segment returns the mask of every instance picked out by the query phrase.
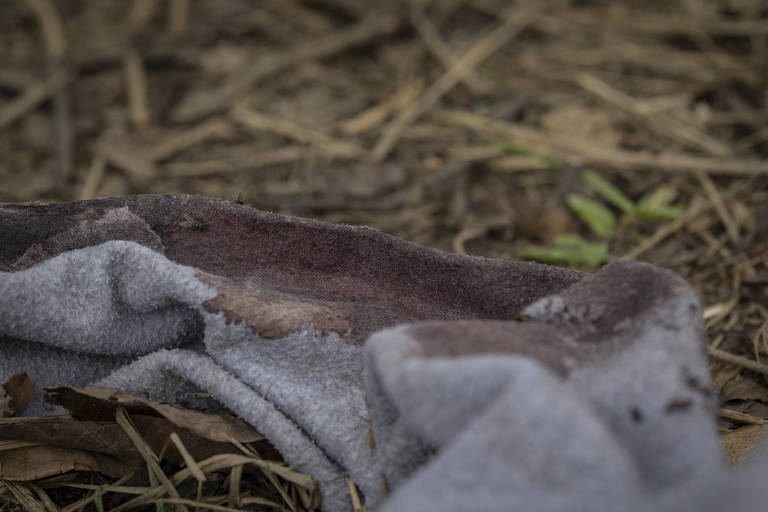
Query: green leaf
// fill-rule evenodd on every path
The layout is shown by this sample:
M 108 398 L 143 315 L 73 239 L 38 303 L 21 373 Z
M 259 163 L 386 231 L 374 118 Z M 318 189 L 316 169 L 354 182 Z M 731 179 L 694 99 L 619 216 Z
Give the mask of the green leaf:
M 685 208 L 676 206 L 666 206 L 650 210 L 648 209 L 638 208 L 635 213 L 636 217 L 646 220 L 673 220 L 686 212 Z
M 150 484 L 151 487 L 154 488 L 158 487 L 160 485 L 156 475 L 152 469 L 151 465 L 147 461 L 147 468 L 149 476 Z M 160 502 L 155 502 L 155 510 L 158 512 L 165 512 L 164 503 Z
M 102 499 L 103 486 L 99 486 L 99 488 L 95 491 L 94 496 L 94 503 L 96 508 L 98 512 L 104 512 L 103 500 Z
M 612 211 L 601 203 L 577 194 L 571 194 L 567 196 L 566 201 L 569 206 L 590 228 L 596 235 L 604 238 L 608 238 L 612 235 L 616 225 L 616 218 Z
M 495 145 L 504 151 L 508 153 L 516 154 L 538 158 L 539 159 L 551 167 L 556 168 L 560 168 L 565 164 L 564 160 L 554 155 L 543 153 L 527 147 L 508 141 L 496 141 Z
M 609 182 L 591 170 L 587 170 L 581 175 L 584 182 L 591 187 L 594 191 L 626 213 L 631 214 L 635 210 L 635 206 L 631 200 L 621 191 Z
M 559 263 L 574 267 L 596 267 L 605 262 L 608 254 L 607 243 L 592 243 L 575 234 L 561 234 L 556 237 L 552 246 L 530 246 L 519 249 L 517 253 L 518 258 L 534 260 L 547 263 Z
M 685 212 L 684 208 L 677 206 L 669 206 L 669 202 L 675 197 L 675 191 L 671 186 L 665 185 L 661 185 L 649 193 L 639 200 L 634 215 L 642 219 L 651 220 L 661 219 L 666 220 L 671 220 L 679 216 Z

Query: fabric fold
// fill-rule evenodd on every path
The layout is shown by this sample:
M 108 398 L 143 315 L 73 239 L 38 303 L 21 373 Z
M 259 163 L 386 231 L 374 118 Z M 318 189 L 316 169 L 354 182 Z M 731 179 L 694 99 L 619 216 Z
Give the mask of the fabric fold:
M 37 397 L 23 413 L 31 415 L 56 412 L 40 400 L 42 386 L 106 384 L 136 395 L 209 409 L 228 408 L 266 435 L 288 462 L 319 481 L 324 511 L 352 510 L 344 477 L 355 480 L 368 506 L 387 510 L 651 510 L 669 510 L 696 497 L 716 480 L 731 478 L 722 461 L 714 418 L 717 405 L 705 362 L 700 304 L 691 287 L 671 272 L 641 263 L 614 262 L 593 275 L 542 265 L 454 255 L 421 247 L 366 228 L 329 224 L 266 213 L 225 201 L 192 195 L 118 197 L 73 203 L 0 206 L 0 381 L 26 370 L 37 387 Z M 199 399 L 200 390 L 214 398 Z

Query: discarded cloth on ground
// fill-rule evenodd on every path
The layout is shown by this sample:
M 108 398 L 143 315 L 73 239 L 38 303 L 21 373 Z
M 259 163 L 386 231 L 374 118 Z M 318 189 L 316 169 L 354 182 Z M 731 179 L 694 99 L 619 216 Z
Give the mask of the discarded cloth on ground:
M 23 413 L 35 415 L 59 412 L 41 399 L 41 387 L 64 385 L 107 385 L 151 399 L 207 408 L 227 408 L 250 423 L 273 443 L 289 463 L 312 475 L 319 483 L 325 511 L 352 510 L 344 476 L 354 479 L 367 505 L 384 511 L 439 510 L 613 511 L 678 510 L 763 510 L 756 491 L 768 473 L 766 456 L 739 472 L 725 469 L 715 425 L 716 402 L 704 358 L 700 303 L 688 284 L 667 270 L 634 262 L 614 262 L 593 275 L 536 264 L 453 255 L 421 247 L 366 228 L 334 225 L 266 213 L 222 200 L 186 195 L 146 195 L 58 204 L 0 204 L 0 382 L 25 370 L 37 388 L 36 398 Z

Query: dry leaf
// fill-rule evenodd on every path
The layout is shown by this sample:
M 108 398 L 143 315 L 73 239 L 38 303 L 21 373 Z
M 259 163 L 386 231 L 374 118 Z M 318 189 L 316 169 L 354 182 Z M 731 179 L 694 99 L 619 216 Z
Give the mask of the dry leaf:
M 177 426 L 184 428 L 197 435 L 208 440 L 227 443 L 234 439 L 242 443 L 249 443 L 264 440 L 263 436 L 242 420 L 231 415 L 219 414 L 209 414 L 168 404 L 154 402 L 121 392 L 113 388 L 99 387 L 81 388 L 66 386 L 65 387 L 47 388 L 46 400 L 69 409 L 76 418 L 114 421 L 116 407 L 121 406 L 132 413 L 148 416 L 162 416 Z M 128 404 L 141 404 L 141 406 L 132 406 Z
M 0 418 L 14 416 L 26 407 L 33 397 L 33 390 L 31 382 L 26 372 L 22 372 L 13 376 L 5 383 L 0 388 Z
M 30 446 L 0 451 L 0 478 L 13 481 L 30 481 L 57 475 L 75 470 L 80 471 L 94 471 L 113 478 L 118 478 L 132 474 L 137 468 L 132 464 L 126 464 L 111 456 L 89 451 L 51 446 Z
M 721 440 L 723 444 L 726 458 L 730 464 L 738 464 L 743 462 L 753 454 L 761 445 L 768 433 L 768 423 L 761 425 L 751 425 L 729 431 L 721 435 Z

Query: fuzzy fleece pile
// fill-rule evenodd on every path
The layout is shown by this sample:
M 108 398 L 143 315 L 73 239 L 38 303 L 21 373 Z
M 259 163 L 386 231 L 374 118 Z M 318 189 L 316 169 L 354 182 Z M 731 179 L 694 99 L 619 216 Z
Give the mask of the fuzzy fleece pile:
M 344 477 L 355 480 L 368 507 L 383 511 L 465 510 L 586 511 L 766 510 L 760 490 L 768 473 L 768 456 L 756 456 L 751 464 L 731 471 L 723 460 L 715 420 L 717 403 L 705 362 L 700 303 L 688 284 L 669 271 L 642 263 L 616 262 L 591 275 L 542 265 L 454 255 L 421 247 L 366 228 L 335 225 L 267 213 L 225 201 L 191 195 L 148 195 L 54 204 L 0 204 L 0 383 L 22 370 L 28 373 L 38 392 L 24 415 L 54 414 L 61 411 L 41 400 L 43 386 L 108 385 L 149 399 L 231 410 L 265 435 L 289 462 L 319 481 L 325 512 L 352 510 Z

